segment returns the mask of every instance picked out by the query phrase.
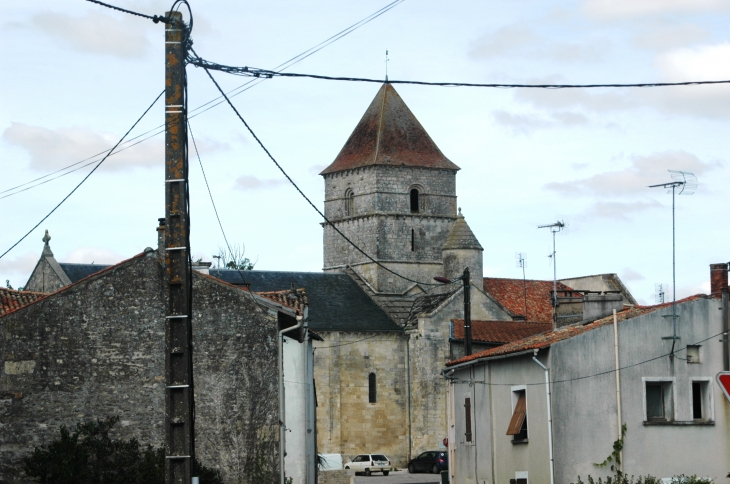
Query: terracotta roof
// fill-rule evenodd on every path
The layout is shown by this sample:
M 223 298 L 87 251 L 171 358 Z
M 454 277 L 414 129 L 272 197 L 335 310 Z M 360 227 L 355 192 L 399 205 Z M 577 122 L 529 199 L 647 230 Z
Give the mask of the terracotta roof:
M 461 209 L 459 209 L 459 213 L 442 247 L 443 250 L 454 249 L 471 249 L 484 250 L 480 244 L 465 220 L 464 216 L 461 213 Z
M 465 357 L 447 363 L 447 367 L 462 363 L 478 359 L 504 355 L 537 349 L 545 348 L 555 343 L 589 331 L 605 325 L 614 323 L 612 315 L 585 325 L 580 324 L 565 326 L 552 331 L 535 335 L 516 341 L 515 341 Z M 659 309 L 658 305 L 648 307 L 632 307 L 617 313 L 617 320 L 621 321 L 643 315 Z
M 303 314 L 304 307 L 308 305 L 308 300 L 306 292 L 304 288 L 297 289 L 293 288 L 288 290 L 275 291 L 259 292 L 253 293 L 285 306 L 294 309 L 298 315 Z
M 46 296 L 45 294 L 41 293 L 26 291 L 20 291 L 4 288 L 0 288 L 0 316 L 4 315 L 15 310 L 34 302 Z
M 504 344 L 519 340 L 529 336 L 550 331 L 552 328 L 552 323 L 516 321 L 478 321 L 472 321 L 472 340 L 482 342 Z M 457 319 L 453 320 L 453 338 L 460 340 L 464 340 L 464 333 L 463 320 Z
M 458 166 L 445 157 L 413 114 L 400 97 L 392 85 L 385 83 L 380 89 L 358 124 L 333 163 L 319 174 L 323 175 L 365 166 L 378 165 L 408 166 L 440 169 L 459 170 Z
M 483 282 L 483 287 L 486 292 L 514 316 L 524 316 L 526 320 L 538 322 L 552 322 L 552 309 L 551 295 L 553 288 L 553 281 L 530 280 L 499 278 L 492 278 L 484 277 Z M 560 282 L 557 282 L 558 291 L 565 290 L 569 291 L 573 289 Z M 528 310 L 525 315 L 525 306 Z

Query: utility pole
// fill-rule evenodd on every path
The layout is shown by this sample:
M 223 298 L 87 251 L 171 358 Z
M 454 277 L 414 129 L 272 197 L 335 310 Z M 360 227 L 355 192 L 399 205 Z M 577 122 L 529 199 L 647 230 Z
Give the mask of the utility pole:
M 165 270 L 168 287 L 168 299 L 165 324 L 165 348 L 166 396 L 165 425 L 166 440 L 165 484 L 190 484 L 194 465 L 194 437 L 193 404 L 191 287 L 189 234 L 187 132 L 185 65 L 187 32 L 180 12 L 168 12 L 165 39 L 165 119 L 166 123 L 165 146 Z

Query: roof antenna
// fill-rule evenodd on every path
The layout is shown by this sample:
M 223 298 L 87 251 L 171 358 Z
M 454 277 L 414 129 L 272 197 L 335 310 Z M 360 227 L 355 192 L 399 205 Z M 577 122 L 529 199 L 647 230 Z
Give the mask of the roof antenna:
M 524 300 L 525 320 L 529 321 L 528 315 L 527 310 L 528 312 L 527 305 L 527 292 L 525 271 L 526 253 L 520 252 L 515 253 L 516 264 L 517 268 L 521 268 L 523 273 L 523 278 Z
M 674 358 L 674 351 L 677 338 L 676 291 L 676 249 L 675 226 L 675 195 L 690 195 L 694 193 L 698 185 L 697 178 L 693 173 L 674 170 L 668 170 L 673 181 L 668 183 L 654 185 L 648 186 L 651 188 L 659 187 L 669 189 L 667 192 L 672 194 L 672 238 L 673 260 L 673 298 L 672 307 L 673 335 L 670 337 L 664 337 L 661 339 L 672 339 L 672 348 L 670 354 L 670 358 Z
M 385 81 L 387 84 L 388 80 L 388 61 L 389 63 L 388 54 L 388 50 L 386 50 L 385 67 Z
M 552 259 L 554 271 L 554 279 L 553 302 L 553 307 L 556 308 L 557 306 L 557 290 L 556 253 L 555 238 L 555 234 L 561 231 L 566 225 L 564 221 L 559 220 L 554 223 L 540 226 L 537 228 L 549 228 L 552 234 L 553 242 L 553 250 L 550 256 Z

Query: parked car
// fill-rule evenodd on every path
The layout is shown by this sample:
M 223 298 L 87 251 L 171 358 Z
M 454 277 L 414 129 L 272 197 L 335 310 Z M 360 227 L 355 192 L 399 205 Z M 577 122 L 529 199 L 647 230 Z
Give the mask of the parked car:
M 392 469 L 391 463 L 385 455 L 379 454 L 361 454 L 345 464 L 345 469 L 353 469 L 356 473 L 364 472 L 366 476 L 370 476 L 374 472 L 381 472 L 386 477 Z
M 448 456 L 446 452 L 440 451 L 426 451 L 410 461 L 407 465 L 408 473 L 425 472 L 439 473 L 443 470 L 448 470 Z

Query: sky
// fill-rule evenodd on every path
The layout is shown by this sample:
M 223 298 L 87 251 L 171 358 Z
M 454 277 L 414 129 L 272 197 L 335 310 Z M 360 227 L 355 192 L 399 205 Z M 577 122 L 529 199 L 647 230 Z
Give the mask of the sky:
M 525 253 L 527 279 L 553 279 L 551 234 L 537 226 L 565 219 L 569 227 L 556 236 L 558 278 L 616 272 L 641 304 L 655 303 L 655 285 L 661 282 L 670 298 L 672 279 L 672 195 L 648 185 L 672 181 L 668 169 L 694 172 L 699 182 L 696 193 L 676 197 L 676 258 L 677 298 L 709 290 L 709 264 L 730 260 L 726 217 L 729 147 L 730 84 L 709 86 L 556 90 L 466 88 L 397 85 L 398 92 L 446 156 L 461 168 L 457 176 L 458 205 L 484 248 L 484 276 L 523 277 L 514 254 Z M 635 83 L 730 79 L 730 3 L 726 0 L 517 0 L 471 1 L 404 0 L 382 15 L 288 69 L 292 72 L 384 79 L 387 59 L 389 79 L 483 83 Z M 0 4 L 0 51 L 7 62 L 0 72 L 0 253 L 5 252 L 57 205 L 91 171 L 93 164 L 69 173 L 66 167 L 111 148 L 164 88 L 164 26 L 80 0 L 29 1 Z M 319 216 L 281 175 L 225 103 L 190 118 L 191 126 L 225 233 L 262 270 L 321 271 L 322 233 Z M 65 203 L 0 261 L 0 281 L 22 287 L 40 256 L 46 228 L 56 257 L 60 262 L 115 263 L 156 244 L 157 218 L 164 216 L 163 137 L 159 134 L 110 157 Z M 317 174 L 333 161 L 376 93 L 380 85 L 278 77 L 260 82 L 231 99 L 268 149 L 319 208 L 323 206 L 323 179 Z M 331 1 L 273 0 L 266 1 L 192 1 L 194 49 L 205 59 L 228 65 L 273 68 L 389 4 L 388 0 Z M 197 159 L 190 157 L 191 239 L 194 256 L 209 261 L 225 245 Z M 189 105 L 192 110 L 216 98 L 218 92 L 202 70 L 188 66 Z M 171 1 L 109 0 L 116 5 L 151 15 L 164 13 Z M 163 105 L 158 103 L 129 136 L 133 138 L 164 123 Z M 215 77 L 227 92 L 242 86 L 248 79 L 216 72 Z

